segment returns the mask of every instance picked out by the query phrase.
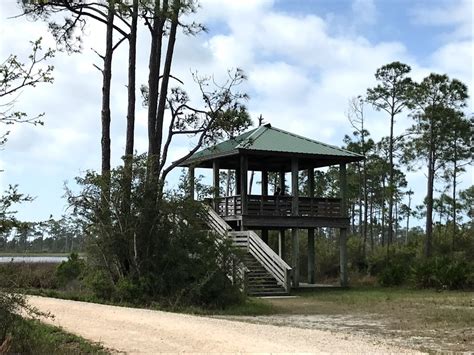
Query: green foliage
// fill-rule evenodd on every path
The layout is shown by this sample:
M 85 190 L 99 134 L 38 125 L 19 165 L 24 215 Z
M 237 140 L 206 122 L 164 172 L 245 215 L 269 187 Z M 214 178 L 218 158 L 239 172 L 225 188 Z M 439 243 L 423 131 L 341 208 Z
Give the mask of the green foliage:
M 97 174 L 90 172 L 78 180 L 83 189 L 80 195 L 69 195 L 69 200 L 81 222 L 89 233 L 87 240 L 88 255 L 87 260 L 88 267 L 84 273 L 84 284 L 92 290 L 96 296 L 102 299 L 122 302 L 141 303 L 158 302 L 166 306 L 177 307 L 192 305 L 208 307 L 221 307 L 241 300 L 239 285 L 232 285 L 226 275 L 231 272 L 232 250 L 231 245 L 218 239 L 214 234 L 208 232 L 202 221 L 203 212 L 201 203 L 190 200 L 184 192 L 168 192 L 160 200 L 151 201 L 146 184 L 146 157 L 142 156 L 133 162 L 134 169 L 129 212 L 125 213 L 122 208 L 123 200 L 123 171 L 120 167 L 111 172 L 109 211 L 120 211 L 115 213 L 104 215 L 100 199 L 102 179 Z
M 426 288 L 448 289 L 452 290 L 470 288 L 474 287 L 474 262 L 469 262 L 462 258 L 442 257 L 434 257 L 427 259 L 420 260 L 413 266 L 411 275 L 412 280 L 417 287 Z
M 72 253 L 68 258 L 68 260 L 63 262 L 57 267 L 56 272 L 56 276 L 58 280 L 59 284 L 63 286 L 70 282 L 79 278 L 85 268 L 85 264 L 84 260 L 80 259 L 77 253 Z
M 92 270 L 89 268 L 85 275 L 84 282 L 85 284 L 93 293 L 96 296 L 100 299 L 106 300 L 110 300 L 115 291 L 115 286 L 110 277 L 104 270 Z
M 89 343 L 80 337 L 65 332 L 56 327 L 43 324 L 37 320 L 27 320 L 15 315 L 15 327 L 12 331 L 11 336 L 12 338 L 10 352 L 21 354 L 71 354 L 75 353 L 80 354 L 90 353 L 99 354 L 105 354 L 108 352 L 99 345 Z

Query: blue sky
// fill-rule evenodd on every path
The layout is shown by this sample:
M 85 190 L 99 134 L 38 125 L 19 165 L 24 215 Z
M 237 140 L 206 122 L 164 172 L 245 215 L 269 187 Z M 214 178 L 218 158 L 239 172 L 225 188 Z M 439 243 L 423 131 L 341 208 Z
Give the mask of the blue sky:
M 445 73 L 466 83 L 472 96 L 473 89 L 473 2 L 469 0 L 345 0 L 251 0 L 245 1 L 203 0 L 195 19 L 207 25 L 209 32 L 192 38 L 182 36 L 178 38 L 173 72 L 185 82 L 190 95 L 198 103 L 199 95 L 190 78 L 190 70 L 197 70 L 203 74 L 214 74 L 217 79 L 223 78 L 228 68 L 241 67 L 249 77 L 242 89 L 250 94 L 249 110 L 254 120 L 261 114 L 275 126 L 335 145 L 341 145 L 343 136 L 352 131 L 346 116 L 349 99 L 360 94 L 375 84 L 373 74 L 378 67 L 395 60 L 411 64 L 413 77 L 418 81 L 431 72 Z M 4 151 L 0 151 L 0 183 L 3 190 L 10 184 L 19 184 L 21 191 L 37 197 L 34 202 L 18 207 L 19 217 L 28 220 L 44 220 L 51 214 L 58 218 L 64 211 L 63 184 L 87 169 L 100 169 L 100 103 L 101 81 L 100 74 L 92 65 L 99 62 L 91 48 L 102 51 L 105 31 L 101 25 L 89 23 L 86 28 L 82 54 L 69 56 L 59 52 L 54 60 L 55 84 L 39 86 L 33 90 L 25 90 L 18 99 L 17 108 L 32 114 L 46 112 L 45 127 L 14 126 Z M 0 1 L 0 58 L 6 58 L 11 52 L 25 57 L 28 53 L 28 41 L 43 35 L 46 45 L 55 46 L 44 23 L 21 19 L 7 19 L 19 12 L 15 0 Z M 126 47 L 122 46 L 114 60 L 112 111 L 112 154 L 114 164 L 118 164 L 124 148 L 124 121 L 126 106 Z M 368 110 L 366 115 L 370 132 L 375 140 L 387 135 L 388 120 L 383 114 Z M 144 31 L 140 32 L 138 83 L 146 83 L 148 35 Z M 146 111 L 138 106 L 136 148 L 140 153 L 146 150 Z M 424 176 L 422 170 L 408 175 L 410 185 L 415 191 L 415 201 L 420 204 L 425 194 Z M 193 143 L 184 138 L 174 144 L 171 159 L 182 156 Z M 412 122 L 402 115 L 397 122 L 396 133 L 402 133 Z M 472 166 L 463 177 L 462 188 L 474 183 Z M 170 187 L 176 182 L 177 172 L 170 176 Z M 471 98 L 467 112 L 473 112 Z

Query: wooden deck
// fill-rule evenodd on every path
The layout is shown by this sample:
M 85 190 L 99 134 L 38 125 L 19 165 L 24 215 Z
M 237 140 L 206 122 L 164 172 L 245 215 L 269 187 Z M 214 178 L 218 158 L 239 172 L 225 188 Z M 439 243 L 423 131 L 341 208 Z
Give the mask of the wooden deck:
M 341 207 L 341 199 L 337 198 L 303 197 L 298 197 L 298 206 L 296 216 L 293 212 L 293 196 L 274 196 L 248 195 L 245 213 L 242 201 L 242 196 L 236 194 L 235 196 L 221 197 L 216 198 L 210 201 L 217 213 L 225 220 L 229 222 L 237 221 L 246 227 L 260 228 L 288 228 L 347 227 L 350 219 L 343 217 Z

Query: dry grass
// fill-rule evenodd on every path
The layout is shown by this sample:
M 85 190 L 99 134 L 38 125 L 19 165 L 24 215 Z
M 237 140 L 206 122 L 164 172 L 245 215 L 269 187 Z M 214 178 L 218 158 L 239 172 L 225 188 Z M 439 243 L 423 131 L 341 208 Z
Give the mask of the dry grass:
M 324 289 L 308 291 L 301 291 L 296 294 L 301 297 L 286 299 L 271 299 L 267 300 L 275 307 L 276 314 L 285 315 L 311 315 L 330 316 L 336 321 L 345 322 L 348 318 L 361 320 L 359 322 L 352 322 L 354 331 L 363 331 L 368 333 L 392 337 L 395 341 L 403 340 L 409 345 L 415 345 L 422 350 L 451 351 L 474 351 L 474 292 L 464 292 L 444 291 L 377 288 L 371 287 L 346 290 L 338 289 L 332 290 Z

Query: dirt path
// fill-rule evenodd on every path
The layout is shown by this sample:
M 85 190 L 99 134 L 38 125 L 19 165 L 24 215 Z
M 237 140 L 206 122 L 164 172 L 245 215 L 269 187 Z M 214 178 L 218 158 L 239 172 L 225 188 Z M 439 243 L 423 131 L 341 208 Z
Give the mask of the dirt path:
M 319 330 L 259 324 L 253 324 L 236 321 L 189 315 L 80 302 L 32 296 L 29 299 L 31 304 L 43 311 L 49 311 L 55 316 L 55 320 L 47 320 L 47 322 L 62 327 L 66 330 L 96 342 L 100 342 L 106 347 L 114 349 L 120 352 L 133 353 L 183 352 L 217 352 L 221 353 L 252 352 L 302 352 L 375 353 L 414 352 L 413 350 L 392 346 L 363 337 Z

